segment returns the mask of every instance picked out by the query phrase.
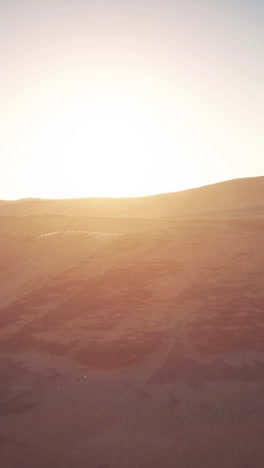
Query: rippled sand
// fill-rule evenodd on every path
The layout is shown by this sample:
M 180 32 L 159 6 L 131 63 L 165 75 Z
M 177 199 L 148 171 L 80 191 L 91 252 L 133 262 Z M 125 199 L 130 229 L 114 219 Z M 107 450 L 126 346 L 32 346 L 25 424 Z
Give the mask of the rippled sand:
M 226 468 L 262 468 L 264 463 L 263 433 L 264 427 L 264 292 L 264 242 L 263 238 L 264 218 L 250 217 L 200 217 L 180 219 L 90 219 L 49 216 L 3 219 L 0 228 L 0 451 L 2 468 L 42 468 L 51 467 L 74 468 Z

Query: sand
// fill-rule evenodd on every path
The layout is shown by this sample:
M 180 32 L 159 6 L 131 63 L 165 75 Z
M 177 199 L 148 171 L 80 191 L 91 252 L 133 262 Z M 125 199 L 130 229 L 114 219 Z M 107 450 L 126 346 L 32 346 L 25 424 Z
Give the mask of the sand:
M 0 228 L 0 441 L 1 466 L 5 468 L 42 468 L 51 467 L 74 468 L 180 468 L 203 467 L 236 468 L 263 467 L 264 459 L 263 437 L 264 423 L 264 328 L 263 307 L 264 221 L 259 204 L 255 211 L 238 205 L 234 216 L 233 205 L 230 213 L 184 214 L 166 217 L 93 217 L 59 213 L 38 216 L 34 214 L 14 215 L 13 203 L 0 207 L 13 207 L 9 214 L 2 214 Z

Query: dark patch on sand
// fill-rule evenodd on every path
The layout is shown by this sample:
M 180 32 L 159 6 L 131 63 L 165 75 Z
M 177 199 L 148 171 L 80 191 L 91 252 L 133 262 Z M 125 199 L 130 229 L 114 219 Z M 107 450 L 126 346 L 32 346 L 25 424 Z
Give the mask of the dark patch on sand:
M 189 357 L 182 346 L 177 345 L 170 354 L 164 365 L 160 368 L 158 372 L 152 376 L 149 382 L 157 384 L 165 384 L 175 382 L 205 382 L 226 380 L 227 381 L 235 381 L 248 382 L 255 381 L 264 383 L 264 364 L 255 360 L 252 364 L 244 364 L 230 365 L 221 358 L 215 358 L 209 362 L 203 361 Z

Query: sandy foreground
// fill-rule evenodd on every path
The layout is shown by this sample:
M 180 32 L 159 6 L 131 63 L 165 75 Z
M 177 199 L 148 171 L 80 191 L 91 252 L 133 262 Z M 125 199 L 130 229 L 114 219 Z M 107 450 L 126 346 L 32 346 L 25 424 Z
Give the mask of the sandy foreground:
M 264 218 L 261 212 L 244 211 L 237 215 L 222 213 L 170 218 L 101 218 L 67 215 L 22 216 L 2 214 L 0 228 L 0 442 L 1 464 L 2 468 L 168 468 L 214 467 L 225 468 L 264 467 L 263 433 L 264 429 L 264 240 L 263 236 Z

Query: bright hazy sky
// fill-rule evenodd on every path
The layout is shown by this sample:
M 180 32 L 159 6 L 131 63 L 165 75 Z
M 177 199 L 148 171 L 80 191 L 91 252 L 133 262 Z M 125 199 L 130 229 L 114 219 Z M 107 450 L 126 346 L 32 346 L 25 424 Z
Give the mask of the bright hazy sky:
M 0 198 L 42 197 L 57 198 L 91 196 L 132 196 L 174 191 L 232 178 L 264 175 L 264 90 L 264 1 L 258 0 L 0 0 Z

